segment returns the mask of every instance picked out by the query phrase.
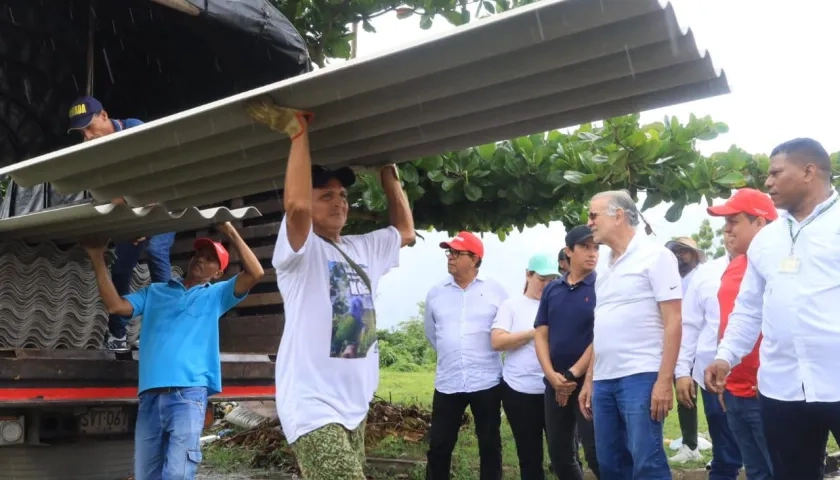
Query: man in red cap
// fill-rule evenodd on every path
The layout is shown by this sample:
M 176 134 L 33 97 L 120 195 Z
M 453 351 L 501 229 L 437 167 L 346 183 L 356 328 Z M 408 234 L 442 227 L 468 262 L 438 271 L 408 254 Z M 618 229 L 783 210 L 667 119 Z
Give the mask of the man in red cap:
M 770 197 L 755 189 L 744 188 L 739 190 L 724 204 L 707 208 L 708 215 L 725 218 L 724 232 L 732 259 L 722 275 L 718 295 L 720 310 L 720 322 L 718 338 L 722 340 L 747 267 L 747 251 L 755 235 L 769 223 L 777 219 L 777 212 Z M 727 379 L 722 398 L 725 407 L 728 424 L 740 451 L 748 480 L 773 479 L 773 470 L 764 432 L 757 395 L 757 374 L 759 363 L 759 348 L 761 341 L 760 336 L 753 349 L 731 372 Z
M 154 283 L 138 291 L 121 297 L 111 280 L 104 258 L 105 245 L 101 243 L 85 245 L 96 276 L 100 294 L 109 313 L 127 317 L 144 316 L 140 334 L 143 346 L 139 353 L 139 404 L 135 433 L 135 479 L 142 480 L 166 478 L 193 479 L 201 459 L 200 442 L 208 396 L 222 392 L 219 344 L 219 318 L 245 298 L 252 287 L 258 283 L 264 272 L 257 258 L 229 222 L 216 228 L 228 238 L 240 256 L 243 271 L 221 282 L 230 255 L 223 245 L 208 238 L 200 238 L 194 242 L 195 251 L 183 280 L 171 279 L 167 282 Z
M 449 275 L 444 281 L 431 288 L 427 295 L 425 305 L 425 335 L 438 354 L 427 460 L 427 480 L 446 480 L 450 478 L 451 457 L 457 440 L 463 414 L 468 405 L 473 414 L 480 455 L 480 480 L 502 479 L 502 464 L 500 430 L 501 418 L 501 388 L 502 366 L 500 354 L 491 346 L 491 330 L 498 308 L 508 295 L 499 283 L 479 277 L 479 269 L 483 260 L 484 248 L 480 239 L 470 232 L 461 232 L 450 241 L 440 243 L 440 247 L 445 250 Z

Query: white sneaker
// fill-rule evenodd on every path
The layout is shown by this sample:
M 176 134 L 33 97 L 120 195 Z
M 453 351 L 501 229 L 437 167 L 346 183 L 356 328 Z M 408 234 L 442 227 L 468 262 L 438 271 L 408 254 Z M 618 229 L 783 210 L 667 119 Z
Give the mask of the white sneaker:
M 126 352 L 130 350 L 127 344 L 126 337 L 117 338 L 109 333 L 106 343 L 106 349 L 117 352 Z
M 702 456 L 699 451 L 699 449 L 691 449 L 685 445 L 682 445 L 679 450 L 677 454 L 669 458 L 669 461 L 677 463 L 684 463 L 690 461 L 701 460 Z

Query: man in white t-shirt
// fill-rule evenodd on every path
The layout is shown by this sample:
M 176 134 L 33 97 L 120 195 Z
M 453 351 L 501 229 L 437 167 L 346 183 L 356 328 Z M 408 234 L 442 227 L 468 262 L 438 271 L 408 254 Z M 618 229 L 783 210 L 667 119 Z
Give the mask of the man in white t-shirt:
M 508 296 L 503 287 L 494 280 L 480 278 L 479 271 L 484 255 L 484 248 L 481 240 L 470 232 L 460 232 L 454 239 L 440 244 L 445 250 L 449 275 L 444 281 L 432 287 L 427 295 L 424 324 L 426 337 L 437 352 L 437 360 L 426 474 L 427 480 L 448 480 L 450 476 L 451 456 L 457 441 L 463 415 L 468 405 L 473 414 L 480 458 L 479 480 L 502 480 L 502 452 L 500 432 L 501 416 L 501 386 L 502 368 L 501 355 L 491 346 L 491 326 L 501 304 Z
M 590 203 L 589 224 L 596 242 L 607 246 L 612 250 L 597 270 L 593 349 L 594 358 L 581 393 L 581 405 L 593 412 L 597 456 L 602 478 L 635 478 L 649 480 L 671 480 L 671 475 L 663 445 L 662 424 L 673 404 L 673 377 L 681 340 L 681 280 L 676 257 L 667 249 L 636 233 L 641 215 L 627 191 L 609 191 L 595 195 Z
M 285 310 L 284 330 L 276 361 L 276 404 L 283 431 L 307 480 L 364 480 L 364 423 L 379 379 L 379 357 L 373 294 L 382 275 L 398 265 L 400 247 L 413 243 L 415 236 L 412 215 L 394 165 L 381 167 L 380 178 L 388 202 L 391 226 L 363 235 L 341 235 L 348 213 L 347 188 L 355 182 L 355 172 L 345 167 L 334 171 L 311 165 L 307 127 L 311 114 L 259 104 L 251 114 L 290 136 L 291 146 L 285 177 L 284 200 L 285 215 L 281 223 L 272 261 Z

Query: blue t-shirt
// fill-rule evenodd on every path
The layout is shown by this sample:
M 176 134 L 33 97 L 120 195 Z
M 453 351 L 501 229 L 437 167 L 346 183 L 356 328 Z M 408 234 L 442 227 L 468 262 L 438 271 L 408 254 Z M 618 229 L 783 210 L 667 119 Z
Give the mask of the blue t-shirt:
M 131 118 L 126 119 L 122 120 L 115 119 L 111 119 L 111 121 L 114 126 L 116 133 L 125 129 L 135 127 L 143 124 L 143 122 L 137 119 Z
M 596 302 L 595 287 L 596 273 L 592 272 L 580 282 L 572 286 L 567 282 L 568 274 L 561 278 L 551 282 L 543 291 L 533 327 L 548 326 L 549 334 L 550 358 L 555 371 L 562 372 L 568 369 L 577 362 L 592 342 L 594 335 L 594 311 Z
M 221 392 L 221 372 L 219 342 L 219 318 L 246 297 L 247 293 L 238 299 L 234 293 L 235 277 L 213 284 L 196 285 L 187 290 L 180 281 L 173 279 L 166 283 L 154 283 L 144 289 L 123 297 L 133 305 L 133 316 L 143 315 L 140 332 L 139 375 L 139 393 L 151 388 L 174 387 L 207 387 L 209 396 Z

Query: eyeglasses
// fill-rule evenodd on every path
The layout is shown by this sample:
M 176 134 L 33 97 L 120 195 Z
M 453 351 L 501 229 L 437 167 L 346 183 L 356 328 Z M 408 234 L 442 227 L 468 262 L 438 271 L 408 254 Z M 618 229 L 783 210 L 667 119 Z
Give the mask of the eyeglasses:
M 456 257 L 464 255 L 472 256 L 473 254 L 470 252 L 466 251 L 462 251 L 451 249 L 446 249 L 445 251 L 444 249 L 445 256 L 450 257 Z

